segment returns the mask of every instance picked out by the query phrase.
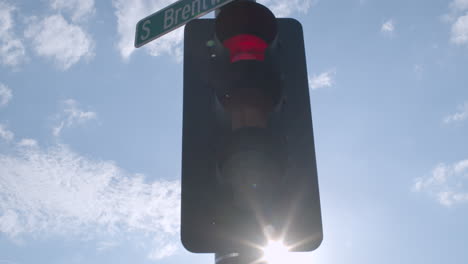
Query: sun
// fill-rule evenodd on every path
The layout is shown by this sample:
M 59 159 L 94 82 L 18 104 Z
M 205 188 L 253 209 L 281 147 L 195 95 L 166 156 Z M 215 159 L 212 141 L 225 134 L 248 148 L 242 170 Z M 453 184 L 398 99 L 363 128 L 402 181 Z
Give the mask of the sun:
M 257 264 L 287 264 L 291 263 L 298 264 L 305 264 L 316 263 L 309 252 L 291 252 L 290 250 L 291 248 L 287 246 L 280 240 L 270 240 L 266 246 L 262 248 L 263 254 L 262 258 L 255 262 Z
M 288 258 L 290 254 L 289 249 L 282 241 L 269 241 L 267 245 L 263 248 L 263 255 L 261 259 L 261 261 L 262 261 L 268 264 L 279 264 L 288 263 Z

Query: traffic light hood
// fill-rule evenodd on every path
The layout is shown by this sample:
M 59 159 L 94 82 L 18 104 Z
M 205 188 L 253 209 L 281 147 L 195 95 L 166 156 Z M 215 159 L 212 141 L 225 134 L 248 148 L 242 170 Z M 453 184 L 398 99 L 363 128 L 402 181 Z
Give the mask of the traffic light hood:
M 273 13 L 266 7 L 257 3 L 248 1 L 239 1 L 228 5 L 222 9 L 215 21 L 215 37 L 220 47 L 228 49 L 230 56 L 230 62 L 233 63 L 242 60 L 253 60 L 262 61 L 265 59 L 265 55 L 267 48 L 274 48 L 277 37 L 278 29 L 276 18 Z

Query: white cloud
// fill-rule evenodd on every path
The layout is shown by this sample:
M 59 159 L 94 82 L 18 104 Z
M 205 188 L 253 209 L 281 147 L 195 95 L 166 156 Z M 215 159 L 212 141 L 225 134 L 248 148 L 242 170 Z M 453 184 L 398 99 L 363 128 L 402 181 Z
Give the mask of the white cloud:
M 468 44 L 468 14 L 464 15 L 466 16 L 460 16 L 455 22 L 452 26 L 451 31 L 451 42 L 458 45 Z
M 100 251 L 106 251 L 110 249 L 114 248 L 118 246 L 118 243 L 115 241 L 99 241 L 97 245 L 97 250 Z
M 312 90 L 313 90 L 326 87 L 331 87 L 334 83 L 334 79 L 336 72 L 335 70 L 331 70 L 322 73 L 318 75 L 314 75 L 311 79 L 309 76 L 309 85 Z
M 82 21 L 90 16 L 95 13 L 95 5 L 94 0 L 50 0 L 50 4 L 53 9 L 59 11 L 64 11 L 70 14 L 73 22 L 77 22 Z
M 458 107 L 458 112 L 455 113 L 444 118 L 444 123 L 449 123 L 462 121 L 467 119 L 468 117 L 468 101 L 462 105 Z
M 424 192 L 428 194 L 438 201 L 441 204 L 445 206 L 450 206 L 464 203 L 468 203 L 468 160 L 463 160 L 451 165 L 441 164 L 437 165 L 433 170 L 430 176 L 416 179 L 413 186 L 413 190 L 417 192 Z
M 463 171 L 467 171 L 468 173 L 468 160 L 464 160 L 462 161 L 461 161 L 456 164 L 455 163 L 454 169 L 455 173 L 462 173 Z
M 381 28 L 381 32 L 390 34 L 394 32 L 395 30 L 395 23 L 393 19 L 390 19 L 382 24 Z
M 53 15 L 38 21 L 31 21 L 29 26 L 24 33 L 27 38 L 32 40 L 35 52 L 40 56 L 52 58 L 62 70 L 66 70 L 84 58 L 92 58 L 94 55 L 94 43 L 90 36 L 80 27 L 76 25 L 68 23 L 61 15 Z
M 183 28 L 180 28 L 167 35 L 163 36 L 160 40 L 156 40 L 152 43 L 148 44 L 146 48 L 149 54 L 153 56 L 157 56 L 161 55 L 166 54 L 174 58 L 176 62 L 181 62 L 183 58 L 183 53 L 181 43 L 182 45 L 183 37 L 184 33 Z
M 37 147 L 38 145 L 37 141 L 33 139 L 25 138 L 27 139 L 22 139 L 21 141 L 17 143 L 19 147 Z
M 455 204 L 468 202 L 468 193 L 457 193 L 449 191 L 446 191 L 438 193 L 438 202 L 445 206 L 451 206 Z
M 318 0 L 290 0 L 286 1 L 282 0 L 259 0 L 258 2 L 266 6 L 278 17 L 285 17 L 297 12 L 306 14 L 310 8 L 318 2 Z
M 12 90 L 4 84 L 0 83 L 0 107 L 6 106 L 9 102 L 11 99 L 13 95 L 12 94 Z
M 85 111 L 79 108 L 76 101 L 72 99 L 69 99 L 62 102 L 63 108 L 62 112 L 58 116 L 59 121 L 58 125 L 53 127 L 53 136 L 59 136 L 64 128 L 69 128 L 74 126 L 83 124 L 88 121 L 92 120 L 97 119 L 97 113 L 90 111 Z
M 26 55 L 24 46 L 21 40 L 16 37 L 13 31 L 14 24 L 13 17 L 13 13 L 16 9 L 16 7 L 4 1 L 0 0 L 0 63 L 7 66 L 15 67 L 19 65 L 26 60 Z
M 468 45 L 468 13 L 465 11 L 468 10 L 468 0 L 454 0 L 449 4 L 450 10 L 447 14 L 442 15 L 442 19 L 444 22 L 451 23 L 450 42 L 457 45 Z
M 161 243 L 157 243 L 160 245 L 159 246 L 158 248 L 154 248 L 149 254 L 148 257 L 153 260 L 159 260 L 168 257 L 172 255 L 178 250 L 178 246 L 176 244 L 172 243 L 166 243 L 169 241 L 165 241 Z
M 454 1 L 450 3 L 450 7 L 453 9 L 460 11 L 464 11 L 464 10 L 468 9 L 468 0 L 454 0 Z
M 9 130 L 8 130 L 6 126 L 0 123 L 0 139 L 4 139 L 2 140 L 9 142 L 14 139 L 14 133 Z
M 146 251 L 149 258 L 161 258 L 173 254 L 178 247 L 178 237 L 180 218 L 180 182 L 164 180 L 147 181 L 143 175 L 127 173 L 111 161 L 95 161 L 71 151 L 67 146 L 57 145 L 48 149 L 34 148 L 17 148 L 13 153 L 0 155 L 0 232 L 14 240 L 29 236 L 39 239 L 46 239 L 57 236 L 67 239 L 74 237 L 88 241 L 96 241 L 97 250 L 116 246 L 127 241 Z

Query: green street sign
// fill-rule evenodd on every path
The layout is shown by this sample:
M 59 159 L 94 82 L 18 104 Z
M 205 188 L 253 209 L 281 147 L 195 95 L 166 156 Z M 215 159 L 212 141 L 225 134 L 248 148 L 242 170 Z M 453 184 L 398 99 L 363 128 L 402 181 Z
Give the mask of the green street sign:
M 180 0 L 161 10 L 139 21 L 136 26 L 135 47 L 138 48 L 163 35 L 170 32 L 194 19 L 204 15 L 209 12 L 233 1 L 234 0 Z

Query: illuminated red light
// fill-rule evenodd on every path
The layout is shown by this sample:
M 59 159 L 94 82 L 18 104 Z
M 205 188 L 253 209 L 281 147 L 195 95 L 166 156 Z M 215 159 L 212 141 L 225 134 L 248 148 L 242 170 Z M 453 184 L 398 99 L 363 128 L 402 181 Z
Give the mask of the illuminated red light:
M 252 60 L 263 61 L 265 57 L 265 51 L 268 46 L 266 42 L 262 39 L 254 35 L 246 34 L 240 34 L 224 41 L 224 45 L 230 52 L 230 57 L 231 63 L 242 60 Z

